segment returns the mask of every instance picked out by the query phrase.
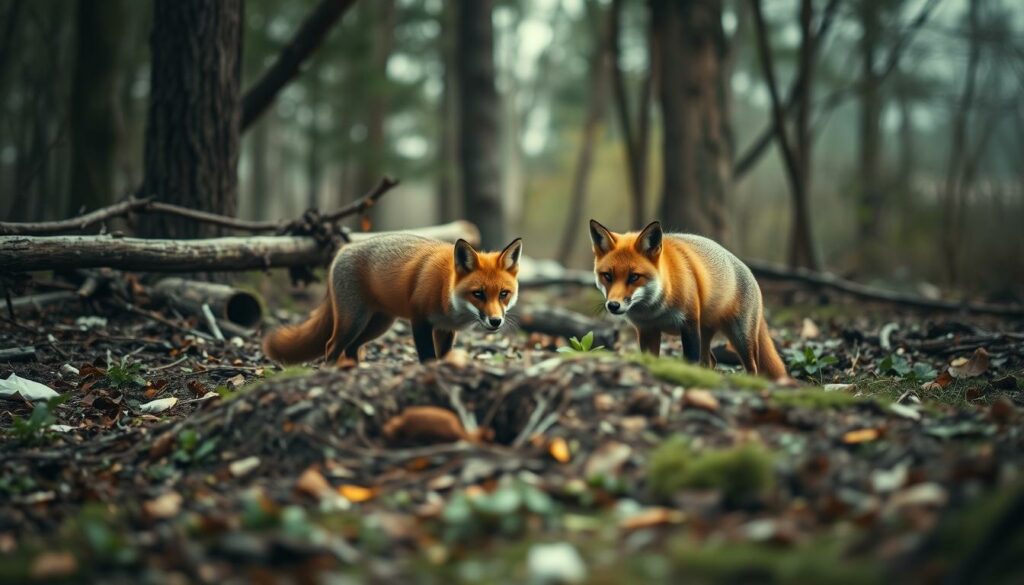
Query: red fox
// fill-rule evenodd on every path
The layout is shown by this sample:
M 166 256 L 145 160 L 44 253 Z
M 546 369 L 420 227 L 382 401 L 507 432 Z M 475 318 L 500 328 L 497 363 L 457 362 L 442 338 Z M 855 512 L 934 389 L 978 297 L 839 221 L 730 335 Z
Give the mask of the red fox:
M 786 369 L 773 344 L 764 318 L 761 291 L 750 269 L 725 248 L 710 239 L 695 235 L 675 233 L 664 234 L 660 222 L 652 222 L 640 232 L 614 233 L 596 221 L 590 220 L 590 230 L 595 258 L 595 275 L 597 286 L 605 294 L 607 311 L 615 315 L 624 315 L 636 327 L 640 349 L 657 356 L 660 352 L 661 333 L 681 334 L 685 359 L 713 368 L 716 361 L 709 349 L 715 332 L 722 332 L 730 341 L 748 372 L 776 379 L 786 376 Z
M 327 297 L 303 324 L 278 328 L 265 338 L 263 348 L 269 358 L 286 363 L 297 363 L 325 355 L 327 363 L 359 360 L 359 347 L 385 333 L 398 317 L 411 320 L 414 342 L 420 361 L 443 357 L 453 346 L 456 331 L 477 322 L 490 331 L 497 331 L 505 321 L 505 314 L 517 301 L 519 260 L 522 252 L 522 239 L 516 239 L 500 252 L 478 252 L 465 240 L 458 240 L 454 245 L 413 235 L 393 234 L 347 245 L 341 249 L 330 266 Z

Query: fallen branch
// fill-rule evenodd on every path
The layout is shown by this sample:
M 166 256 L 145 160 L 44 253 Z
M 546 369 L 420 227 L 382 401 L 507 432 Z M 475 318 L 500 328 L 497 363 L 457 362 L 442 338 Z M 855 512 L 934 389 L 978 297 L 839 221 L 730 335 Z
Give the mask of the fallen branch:
M 293 236 L 254 236 L 188 240 L 117 238 L 109 236 L 0 236 L 0 269 L 4 272 L 19 272 L 101 267 L 150 272 L 181 272 L 232 271 L 302 266 L 323 266 L 332 258 L 334 251 L 313 237 Z M 464 220 L 451 223 L 404 231 L 446 241 L 462 238 L 472 243 L 479 242 L 479 233 L 476 227 Z M 387 232 L 349 234 L 352 241 L 362 241 Z
M 885 303 L 919 309 L 947 312 L 959 312 L 1010 317 L 1024 317 L 1024 305 L 1001 305 L 925 298 L 918 295 L 896 292 L 857 283 L 826 272 L 818 272 L 800 268 L 792 269 L 761 261 L 745 261 L 758 280 L 771 280 L 800 283 L 836 291 L 864 300 Z M 553 285 L 594 287 L 594 277 L 591 271 L 560 267 L 560 271 L 555 270 L 551 262 L 543 262 L 543 269 L 520 275 L 520 288 L 536 288 Z
M 263 306 L 260 298 L 256 294 L 223 284 L 191 280 L 180 278 L 167 278 L 158 282 L 152 289 L 155 297 L 182 311 L 204 318 L 209 322 L 213 317 L 214 324 L 219 320 L 237 325 L 243 328 L 254 328 L 261 322 L 263 314 Z M 207 317 L 204 307 L 209 307 L 212 316 Z M 211 331 L 216 338 L 216 332 L 212 326 Z
M 590 332 L 594 333 L 594 346 L 614 347 L 618 337 L 618 331 L 615 326 L 566 309 L 541 305 L 521 305 L 514 311 L 518 318 L 521 329 L 527 332 L 534 332 L 566 338 L 572 337 L 581 338 Z
M 290 220 L 284 221 L 255 221 L 240 219 L 152 200 L 147 198 L 133 198 L 85 214 L 79 217 L 56 221 L 19 223 L 11 222 L 0 222 L 0 236 L 19 235 L 44 235 L 83 230 L 114 218 L 126 216 L 135 213 L 159 213 L 178 216 L 225 228 L 252 233 L 284 231 L 294 222 Z M 361 214 L 374 205 L 385 194 L 398 185 L 399 181 L 384 176 L 373 189 L 352 203 L 339 210 L 319 216 L 322 221 L 334 222 L 349 216 Z

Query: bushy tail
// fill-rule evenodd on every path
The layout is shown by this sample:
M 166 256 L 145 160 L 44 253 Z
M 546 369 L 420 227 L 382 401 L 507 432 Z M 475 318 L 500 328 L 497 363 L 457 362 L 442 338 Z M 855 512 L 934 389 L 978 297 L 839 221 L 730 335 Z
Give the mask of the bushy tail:
M 330 301 L 326 298 L 311 314 L 309 318 L 300 325 L 279 327 L 265 337 L 263 344 L 264 354 L 273 360 L 288 364 L 307 361 L 324 356 L 327 342 L 330 338 L 333 327 L 333 318 Z
M 769 333 L 765 319 L 761 318 L 758 328 L 758 348 L 757 363 L 758 373 L 772 379 L 779 379 L 788 375 L 783 361 L 776 350 L 775 345 Z

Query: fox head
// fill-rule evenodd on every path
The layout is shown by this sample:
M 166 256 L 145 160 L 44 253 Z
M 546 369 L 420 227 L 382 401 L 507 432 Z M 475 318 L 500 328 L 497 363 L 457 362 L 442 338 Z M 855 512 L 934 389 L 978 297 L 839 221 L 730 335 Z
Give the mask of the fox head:
M 615 233 L 594 220 L 590 220 L 590 231 L 595 257 L 595 276 L 598 289 L 604 293 L 606 300 L 605 306 L 611 314 L 624 315 L 635 305 L 656 300 L 661 292 L 659 276 L 659 261 L 662 250 L 663 232 L 660 222 L 652 222 L 640 232 Z
M 467 312 L 473 315 L 483 327 L 493 331 L 501 327 L 504 322 L 506 313 L 516 303 L 518 291 L 517 277 L 522 249 L 522 238 L 517 238 L 500 252 L 478 252 L 465 240 L 459 239 L 454 247 L 455 283 L 451 293 L 452 306 L 456 312 Z

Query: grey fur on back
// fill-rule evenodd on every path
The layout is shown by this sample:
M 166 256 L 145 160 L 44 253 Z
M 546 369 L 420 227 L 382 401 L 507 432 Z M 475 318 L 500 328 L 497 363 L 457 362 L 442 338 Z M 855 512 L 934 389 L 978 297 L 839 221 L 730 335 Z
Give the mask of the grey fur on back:
M 749 268 L 737 257 L 723 246 L 711 239 L 698 235 L 682 233 L 671 233 L 665 235 L 683 241 L 692 250 L 703 259 L 712 277 L 711 281 L 727 288 L 734 287 L 741 298 L 760 297 L 760 290 L 756 280 Z M 754 314 L 742 315 L 743 320 L 760 318 L 757 310 L 760 306 L 760 302 L 743 304 L 754 309 Z

